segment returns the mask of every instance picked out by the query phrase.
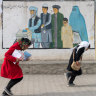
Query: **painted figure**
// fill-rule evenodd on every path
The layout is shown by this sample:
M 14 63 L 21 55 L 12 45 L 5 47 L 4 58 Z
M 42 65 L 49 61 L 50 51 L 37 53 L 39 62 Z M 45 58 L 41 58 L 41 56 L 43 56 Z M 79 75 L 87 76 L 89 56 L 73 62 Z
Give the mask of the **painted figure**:
M 54 5 L 52 6 L 53 8 L 54 14 L 52 14 L 52 22 L 51 20 L 52 26 L 52 42 L 50 46 L 50 48 L 62 48 L 61 34 L 61 27 L 63 26 L 63 22 L 62 22 L 64 17 L 62 13 L 59 12 L 60 6 L 58 5 Z
M 32 33 L 32 38 L 35 39 L 34 46 L 34 48 L 40 48 L 41 36 L 41 20 L 37 15 L 37 13 L 38 9 L 36 7 L 32 6 L 28 9 L 30 10 L 31 18 L 30 17 L 28 27 L 29 29 Z
M 70 25 L 68 25 L 68 20 L 69 19 L 65 18 L 63 20 L 63 25 L 61 29 L 61 39 L 63 43 L 63 48 L 72 48 L 73 46 L 73 34 L 72 29 Z
M 82 41 L 88 41 L 88 36 L 87 32 L 86 25 L 84 18 L 80 11 L 78 6 L 73 6 L 72 11 L 69 18 L 69 23 L 71 26 L 73 31 L 74 39 L 74 43 L 78 43 L 77 44 L 81 42 Z
M 43 13 L 41 13 L 41 30 L 42 44 L 41 42 L 42 48 L 49 48 L 50 42 L 52 42 L 52 38 L 51 27 L 51 17 L 50 13 L 46 12 L 48 11 L 48 5 L 47 4 L 43 4 L 42 9 Z

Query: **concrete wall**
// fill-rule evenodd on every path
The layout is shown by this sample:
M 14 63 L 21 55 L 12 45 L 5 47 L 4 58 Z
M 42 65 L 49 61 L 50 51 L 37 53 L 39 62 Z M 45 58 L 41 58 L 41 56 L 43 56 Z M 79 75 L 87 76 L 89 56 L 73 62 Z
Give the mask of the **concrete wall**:
M 70 15 L 72 11 L 72 7 L 76 5 L 79 7 L 80 11 L 83 16 L 84 17 L 87 30 L 88 38 L 91 45 L 91 48 L 94 48 L 94 2 L 92 1 L 77 1 L 79 2 L 73 1 L 55 1 L 57 2 L 52 1 L 48 2 L 49 1 L 42 2 L 41 0 L 40 2 L 36 1 L 32 2 L 28 2 L 22 1 L 23 2 L 17 1 L 9 1 L 11 2 L 4 1 L 3 4 L 3 48 L 8 48 L 12 45 L 16 38 L 16 32 L 17 34 L 18 30 L 22 30 L 28 27 L 28 21 L 30 17 L 30 13 L 29 8 L 30 6 L 34 6 L 38 8 L 38 13 L 37 13 L 39 17 L 42 12 L 42 6 L 44 3 L 48 4 L 48 12 L 51 14 L 53 14 L 53 10 L 52 6 L 55 4 L 57 4 L 61 6 L 60 10 L 59 10 L 63 15 L 69 19 Z M 7 34 L 11 34 L 8 37 L 7 39 Z M 90 14 L 89 12 L 90 10 Z M 79 20 L 78 21 L 79 23 Z M 41 47 L 42 49 L 42 46 Z
M 32 55 L 31 61 L 32 60 L 68 60 L 72 51 L 72 49 L 28 49 L 27 51 L 31 53 Z M 7 12 L 7 17 L 8 15 L 12 15 L 13 16 L 12 14 L 8 14 L 12 12 L 12 10 L 13 10 L 13 13 L 16 13 L 17 16 L 17 12 L 21 12 L 23 16 L 23 17 L 18 19 L 17 21 L 15 20 L 14 25 L 11 26 L 13 27 L 10 29 L 12 32 L 16 32 L 18 29 L 19 28 L 23 28 L 27 26 L 27 23 L 26 22 L 29 20 L 23 18 L 26 18 L 26 14 L 25 16 L 24 13 L 26 10 L 29 15 L 28 10 L 24 9 L 25 10 L 21 11 L 18 9 L 17 9 L 14 11 L 13 9 L 15 8 L 14 6 L 14 8 L 6 11 L 9 11 Z M 15 35 L 16 34 L 12 33 L 10 37 L 10 34 L 8 32 L 10 30 L 7 30 L 10 24 L 11 23 L 6 21 L 9 21 L 8 20 L 10 21 L 11 18 L 12 21 L 12 18 L 14 19 L 13 17 L 10 17 L 7 19 L 3 19 L 7 22 L 5 23 L 7 24 L 4 23 L 3 28 L 5 29 L 7 33 L 6 34 L 4 33 L 5 35 L 5 38 L 9 38 L 13 39 L 9 41 L 11 42 L 7 42 L 8 39 L 3 39 L 5 40 L 5 46 L 7 46 L 6 44 L 7 44 L 11 45 L 15 39 L 14 35 L 15 37 Z M 83 60 L 95 60 L 95 49 L 93 49 L 95 48 L 91 49 L 84 53 Z M 4 57 L 4 53 L 9 49 L 2 49 L 2 38 L 3 40 L 2 36 L 2 28 L 0 25 L 0 57 L 1 59 Z M 81 6 L 81 8 L 84 12 L 84 6 L 85 5 Z M 22 22 L 22 24 L 19 24 L 20 19 Z M 81 5 L 78 3 L 74 2 L 74 4 L 76 4 Z M 92 42 L 92 46 L 94 47 L 94 43 L 93 45 L 94 42 Z M 2 18 L 5 18 L 6 17 L 6 15 L 4 15 L 5 17 Z M 93 27 L 94 30 L 94 25 L 92 25 Z M 84 4 L 83 2 L 80 3 Z M 25 3 L 24 3 L 25 5 L 27 4 Z M 28 7 L 30 5 L 29 3 Z M 28 17 L 30 16 L 28 15 L 27 15 Z M 15 25 L 17 25 L 18 22 L 18 26 Z M 92 20 L 94 19 L 93 17 Z M 96 18 L 95 21 L 96 23 Z M 87 11 L 89 12 L 89 10 Z M 89 14 L 91 13 L 87 13 Z M 65 16 L 67 16 L 66 14 Z M 14 26 L 15 26 L 14 28 L 13 26 Z M 15 30 L 13 29 L 15 28 Z M 5 32 L 4 30 L 3 31 L 4 32 Z M 86 14 L 85 15 L 86 17 Z M 25 23 L 25 26 L 24 24 Z M 96 34 L 96 31 L 95 32 Z
M 95 58 L 96 56 L 96 0 L 95 1 Z

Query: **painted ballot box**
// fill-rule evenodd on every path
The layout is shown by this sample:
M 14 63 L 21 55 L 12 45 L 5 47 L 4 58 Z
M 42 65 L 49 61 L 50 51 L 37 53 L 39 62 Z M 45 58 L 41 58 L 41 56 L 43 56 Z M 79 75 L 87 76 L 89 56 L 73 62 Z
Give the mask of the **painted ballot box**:
M 23 30 L 19 30 L 16 34 L 16 39 L 23 38 L 21 37 L 27 38 L 31 40 L 32 39 L 32 35 L 31 32 L 26 30 L 26 31 Z

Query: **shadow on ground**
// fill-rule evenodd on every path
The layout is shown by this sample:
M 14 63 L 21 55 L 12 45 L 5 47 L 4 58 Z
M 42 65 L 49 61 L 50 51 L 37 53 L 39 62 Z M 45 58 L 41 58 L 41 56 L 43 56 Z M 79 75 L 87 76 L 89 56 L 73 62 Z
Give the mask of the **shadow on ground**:
M 16 96 L 96 96 L 96 91 L 89 90 L 89 91 L 75 92 L 67 92 L 69 93 L 63 92 L 57 92 L 47 93 L 34 95 L 28 94 L 30 95 L 13 95 Z
M 77 85 L 74 87 L 96 87 L 96 84 L 88 84 L 86 85 Z

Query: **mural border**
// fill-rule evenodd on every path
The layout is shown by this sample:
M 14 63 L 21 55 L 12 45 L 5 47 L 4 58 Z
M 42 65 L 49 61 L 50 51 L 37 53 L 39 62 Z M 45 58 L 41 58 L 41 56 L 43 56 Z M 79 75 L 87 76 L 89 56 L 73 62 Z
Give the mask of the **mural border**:
M 94 1 L 94 48 L 89 48 L 92 49 L 96 49 L 96 45 L 95 47 L 96 43 L 95 40 L 96 42 L 96 35 L 95 37 L 96 33 L 96 31 L 95 24 L 96 26 L 95 18 L 96 20 L 95 15 L 96 11 L 95 8 L 96 10 L 95 6 L 96 8 L 95 4 L 95 0 L 86 0 L 88 1 L 84 0 L 3 0 L 2 3 L 2 12 L 1 16 L 2 20 L 2 49 L 8 49 L 10 49 L 6 47 L 6 48 L 3 47 L 3 1 L 10 1 L 8 2 L 13 1 L 15 2 L 16 1 L 24 2 L 22 1 L 29 2 L 42 1 L 77 1 L 75 2 L 82 1 L 86 2 L 89 1 Z M 34 49 L 32 50 L 37 49 L 41 49 L 39 50 L 46 49 L 71 49 L 69 48 L 27 48 L 30 49 Z

